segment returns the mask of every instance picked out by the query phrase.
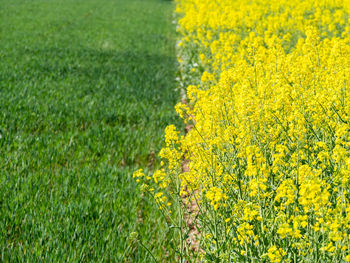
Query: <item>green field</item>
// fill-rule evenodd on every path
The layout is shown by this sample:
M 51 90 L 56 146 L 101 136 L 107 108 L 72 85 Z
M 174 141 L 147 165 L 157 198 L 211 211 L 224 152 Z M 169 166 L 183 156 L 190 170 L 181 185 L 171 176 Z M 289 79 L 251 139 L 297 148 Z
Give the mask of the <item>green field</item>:
M 171 123 L 178 123 L 173 108 L 179 98 L 174 86 L 176 67 L 174 53 L 174 29 L 172 23 L 173 2 L 161 0 L 0 0 L 0 210 L 0 261 L 21 262 L 151 262 L 152 257 L 139 243 L 129 241 L 130 232 L 138 232 L 141 241 L 158 259 L 171 254 L 165 237 L 168 233 L 162 227 L 162 218 L 149 200 L 142 198 L 131 176 L 132 172 L 140 166 L 152 169 L 155 163 L 155 155 L 161 146 L 164 128 Z

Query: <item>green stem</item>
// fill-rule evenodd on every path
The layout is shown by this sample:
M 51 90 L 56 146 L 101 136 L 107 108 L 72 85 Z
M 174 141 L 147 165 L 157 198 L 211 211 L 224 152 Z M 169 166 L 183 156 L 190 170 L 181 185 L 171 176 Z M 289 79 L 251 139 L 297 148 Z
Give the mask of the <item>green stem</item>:
M 150 250 L 140 241 L 139 240 L 140 245 L 149 253 L 154 261 L 155 262 L 157 263 L 158 262 Z

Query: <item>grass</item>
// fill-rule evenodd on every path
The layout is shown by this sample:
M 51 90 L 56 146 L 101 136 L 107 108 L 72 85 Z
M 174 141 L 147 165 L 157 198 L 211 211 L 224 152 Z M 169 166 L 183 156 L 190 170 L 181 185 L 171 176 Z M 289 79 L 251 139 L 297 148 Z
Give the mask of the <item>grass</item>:
M 161 0 L 16 0 L 10 1 L 0 0 L 0 172 L 0 261 L 41 262 L 151 262 L 152 257 L 139 243 L 130 241 L 129 236 L 131 232 L 137 232 L 141 241 L 157 259 L 168 254 L 167 231 L 162 226 L 162 218 L 149 200 L 141 196 L 131 176 L 132 171 L 140 166 L 153 168 L 157 152 L 160 148 L 164 129 L 168 123 L 179 123 L 172 108 L 178 100 L 178 95 L 174 90 L 174 75 L 176 68 L 174 53 L 174 29 L 171 25 L 173 2 Z

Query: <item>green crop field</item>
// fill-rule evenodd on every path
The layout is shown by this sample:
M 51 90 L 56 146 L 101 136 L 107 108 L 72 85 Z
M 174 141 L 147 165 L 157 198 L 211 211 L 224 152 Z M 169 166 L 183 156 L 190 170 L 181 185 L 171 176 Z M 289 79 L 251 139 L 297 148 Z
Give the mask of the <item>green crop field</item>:
M 0 0 L 0 216 L 0 262 L 150 262 L 152 257 L 145 247 L 157 258 L 168 255 L 169 241 L 166 241 L 167 229 L 162 227 L 162 217 L 150 200 L 141 196 L 131 176 L 132 172 L 140 166 L 154 169 L 156 154 L 161 146 L 164 128 L 171 123 L 179 123 L 173 107 L 179 99 L 174 86 L 176 68 L 174 50 L 174 27 L 172 23 L 173 2 L 162 0 Z M 133 242 L 129 237 L 132 232 L 138 233 L 140 242 Z

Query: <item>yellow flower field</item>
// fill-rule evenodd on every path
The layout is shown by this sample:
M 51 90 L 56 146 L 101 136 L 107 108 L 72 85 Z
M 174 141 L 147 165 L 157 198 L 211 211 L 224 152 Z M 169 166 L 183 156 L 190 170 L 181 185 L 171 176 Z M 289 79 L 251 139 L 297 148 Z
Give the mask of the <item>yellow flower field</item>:
M 195 261 L 222 262 L 350 262 L 350 0 L 344 0 L 288 0 L 274 1 L 260 0 L 177 0 L 178 30 L 180 37 L 177 47 L 181 76 L 178 84 L 185 88 L 188 103 L 176 105 L 176 110 L 186 124 L 194 124 L 187 135 L 181 135 L 172 124 L 165 130 L 165 146 L 159 154 L 163 159 L 162 168 L 151 177 L 146 177 L 142 171 L 135 173 L 143 188 L 154 196 L 161 210 L 181 228 L 185 228 L 184 216 L 187 212 L 182 199 L 195 200 L 200 212 L 195 220 L 200 232 L 200 247 L 194 252 L 185 248 L 184 235 L 179 235 L 181 247 L 180 258 Z M 188 160 L 189 172 L 181 169 L 184 160 Z

